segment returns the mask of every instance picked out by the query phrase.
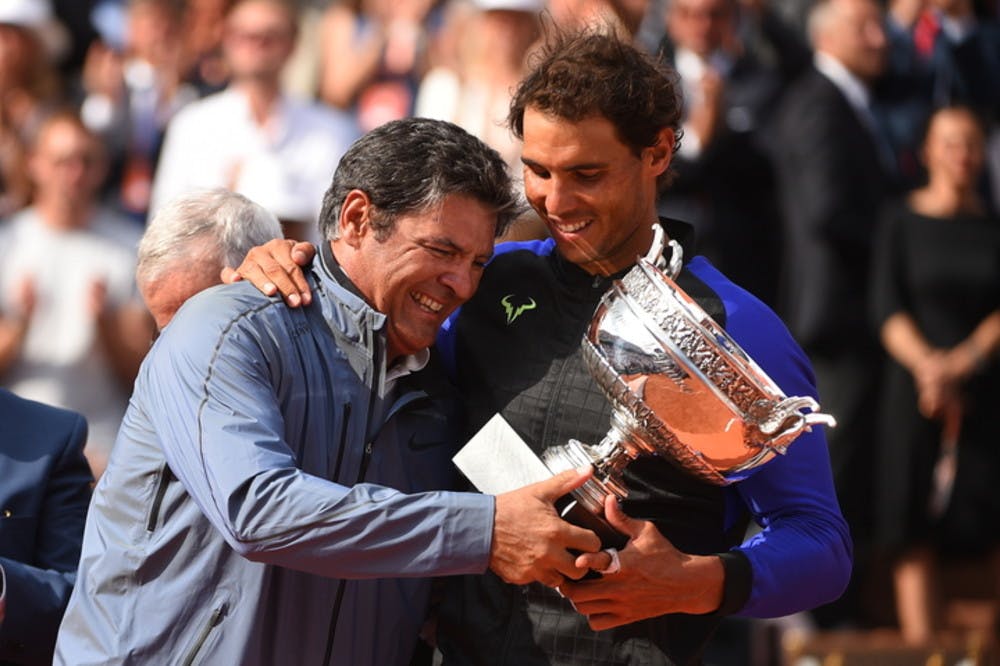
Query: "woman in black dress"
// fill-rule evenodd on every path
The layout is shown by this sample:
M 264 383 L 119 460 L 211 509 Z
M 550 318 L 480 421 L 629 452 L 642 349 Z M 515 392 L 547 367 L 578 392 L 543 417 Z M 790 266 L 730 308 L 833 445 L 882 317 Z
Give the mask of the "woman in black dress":
M 878 239 L 873 276 L 873 304 L 883 343 L 889 355 L 883 404 L 877 406 L 881 420 L 877 520 L 884 543 L 895 556 L 893 572 L 900 625 L 905 640 L 917 643 L 930 639 L 936 627 L 935 573 L 939 555 L 996 552 L 1000 541 L 1000 375 L 997 352 L 1000 341 L 1000 223 L 988 214 L 976 187 L 983 166 L 984 134 L 973 113 L 963 108 L 946 108 L 935 113 L 929 124 L 923 152 L 929 182 L 886 213 Z

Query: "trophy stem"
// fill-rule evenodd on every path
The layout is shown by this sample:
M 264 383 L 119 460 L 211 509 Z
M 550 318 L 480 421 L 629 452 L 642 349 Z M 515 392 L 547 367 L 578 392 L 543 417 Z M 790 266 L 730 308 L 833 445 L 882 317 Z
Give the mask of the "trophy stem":
M 550 471 L 556 474 L 565 470 L 590 465 L 594 466 L 594 477 L 570 494 L 573 501 L 563 510 L 563 516 L 575 523 L 596 531 L 605 546 L 621 547 L 626 539 L 604 520 L 604 505 L 606 497 L 613 495 L 620 499 L 625 498 L 628 492 L 621 478 L 621 472 L 632 457 L 621 443 L 621 436 L 613 427 L 597 447 L 592 447 L 574 439 L 562 446 L 549 448 L 543 452 L 541 458 Z
M 614 489 L 615 494 L 622 500 L 627 494 L 627 490 L 622 482 L 622 475 L 625 468 L 636 456 L 626 444 L 628 438 L 626 434 L 628 430 L 624 428 L 617 410 L 612 414 L 612 427 L 595 449 L 596 456 L 594 461 L 595 471 L 595 477 L 605 479 Z

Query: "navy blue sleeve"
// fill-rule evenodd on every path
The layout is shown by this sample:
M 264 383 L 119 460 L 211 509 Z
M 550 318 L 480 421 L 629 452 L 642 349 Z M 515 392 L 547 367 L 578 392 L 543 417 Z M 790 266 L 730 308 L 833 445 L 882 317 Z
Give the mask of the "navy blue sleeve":
M 87 508 L 90 500 L 92 475 L 82 451 L 87 437 L 87 426 L 83 417 L 75 414 L 68 419 L 52 410 L 43 412 L 38 416 L 48 419 L 48 423 L 34 423 L 40 431 L 53 432 L 57 426 L 66 428 L 58 435 L 62 440 L 56 459 L 39 492 L 44 493 L 33 535 L 33 549 L 30 560 L 20 561 L 7 557 L 0 557 L 0 575 L 4 580 L 3 592 L 6 607 L 5 616 L 0 626 L 0 662 L 11 660 L 16 663 L 51 663 L 57 631 L 75 581 Z

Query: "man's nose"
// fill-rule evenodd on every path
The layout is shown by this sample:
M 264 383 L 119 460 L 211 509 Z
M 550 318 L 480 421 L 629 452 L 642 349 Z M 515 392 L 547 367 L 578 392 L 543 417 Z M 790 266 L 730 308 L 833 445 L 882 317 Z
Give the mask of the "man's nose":
M 554 216 L 558 216 L 572 210 L 575 197 L 571 188 L 565 179 L 553 176 L 543 182 L 542 187 L 546 213 Z
M 467 266 L 454 269 L 446 273 L 442 276 L 442 282 L 454 292 L 457 297 L 463 301 L 468 300 L 474 294 L 479 282 L 479 276 L 477 271 L 471 266 Z

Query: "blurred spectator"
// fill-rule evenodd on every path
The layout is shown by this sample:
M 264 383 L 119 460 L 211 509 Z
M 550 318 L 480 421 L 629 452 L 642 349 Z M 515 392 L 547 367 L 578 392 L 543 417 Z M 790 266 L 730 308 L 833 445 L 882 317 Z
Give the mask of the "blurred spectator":
M 85 57 L 90 45 L 98 36 L 92 18 L 93 9 L 103 0 L 51 0 L 53 12 L 65 31 L 65 43 L 64 52 L 58 63 L 63 79 L 69 81 L 77 76 L 82 68 Z
M 892 144 L 901 178 L 907 187 L 915 187 L 922 182 L 922 168 L 918 158 L 920 135 L 934 106 L 948 103 L 943 90 L 936 90 L 934 67 L 927 53 L 922 53 L 916 49 L 914 28 L 928 6 L 927 0 L 889 0 L 887 8 L 885 25 L 888 42 L 887 75 L 882 78 L 875 90 L 876 102 L 880 107 L 888 137 Z
M 241 195 L 222 189 L 198 191 L 166 203 L 151 220 L 139 244 L 136 278 L 140 292 L 159 329 L 164 328 L 183 303 L 192 295 L 221 282 L 220 273 L 225 266 L 240 266 L 247 251 L 272 239 L 281 237 L 281 227 L 274 215 Z
M 976 15 L 973 0 L 930 0 L 929 6 L 921 15 L 914 27 L 914 45 L 921 54 L 935 62 L 936 86 L 943 88 L 949 102 L 961 102 L 982 113 L 993 113 L 1000 110 L 1000 87 L 996 84 L 1000 76 L 1000 26 L 993 20 L 980 20 Z
M 187 0 L 182 33 L 184 79 L 196 86 L 200 95 L 204 95 L 218 92 L 225 87 L 229 74 L 222 48 L 225 17 L 233 4 L 233 0 Z
M 922 183 L 923 175 L 918 157 L 922 136 L 932 109 L 953 104 L 969 105 L 988 118 L 996 118 L 1000 109 L 1000 86 L 995 85 L 1000 76 L 1000 27 L 994 21 L 977 18 L 972 0 L 891 0 L 886 23 L 890 46 L 889 73 L 876 92 L 895 149 L 899 170 L 908 184 L 914 186 Z
M 51 664 L 57 631 L 75 580 L 93 478 L 83 455 L 88 426 L 81 415 L 23 399 L 0 388 L 0 420 L 5 426 L 0 441 L 0 545 L 0 663 L 36 666 Z
M 431 69 L 421 82 L 417 98 L 416 115 L 454 122 L 498 151 L 510 165 L 512 173 L 521 173 L 520 146 L 506 126 L 512 92 L 524 74 L 527 54 L 540 35 L 539 13 L 545 8 L 541 0 L 477 0 L 470 6 L 462 4 L 469 11 L 454 11 L 446 27 L 456 44 L 454 62 L 442 64 Z
M 781 302 L 783 315 L 791 331 L 812 360 L 822 405 L 838 419 L 838 426 L 827 433 L 838 496 L 855 540 L 855 576 L 840 608 L 829 610 L 829 622 L 853 619 L 860 611 L 856 594 L 865 576 L 871 541 L 872 474 L 878 375 L 882 352 L 866 315 L 872 245 L 878 212 L 889 190 L 882 156 L 885 143 L 872 117 L 869 87 L 886 65 L 886 42 L 879 6 L 872 0 L 820 0 L 810 15 L 810 34 L 815 52 L 814 67 L 807 71 L 786 94 L 776 116 L 774 145 L 785 231 Z
M 791 81 L 807 69 L 813 57 L 806 36 L 777 11 L 775 0 L 736 0 L 738 11 L 738 33 L 741 47 L 764 66 L 778 71 L 785 82 Z
M 314 99 L 318 98 L 321 61 L 321 37 L 323 30 L 323 17 L 330 0 L 297 0 L 298 12 L 298 29 L 296 46 L 282 75 L 282 85 L 287 92 L 300 97 Z
M 128 0 L 125 18 L 124 44 L 119 47 L 112 42 L 95 42 L 89 50 L 83 73 L 83 85 L 87 94 L 81 108 L 82 118 L 89 128 L 100 136 L 110 157 L 110 194 L 118 209 L 143 224 L 149 207 L 153 173 L 167 123 L 179 109 L 197 96 L 194 88 L 181 82 L 181 10 L 175 0 Z
M 460 2 L 453 3 L 437 44 L 446 43 L 452 47 L 437 65 L 431 68 L 419 85 L 415 115 L 454 122 L 498 151 L 508 164 L 513 178 L 520 184 L 522 168 L 520 143 L 509 130 L 506 121 L 512 93 L 526 71 L 526 58 L 541 34 L 540 12 L 546 7 L 541 0 L 476 0 L 472 3 Z M 544 225 L 533 211 L 528 210 L 505 231 L 502 240 L 523 240 L 548 236 Z
M 51 664 L 56 633 L 75 579 L 91 485 L 93 479 L 82 452 L 87 432 L 86 422 L 81 415 L 23 399 L 0 388 L 0 418 L 6 425 L 4 437 L 0 439 L 0 508 L 0 664 Z
M 315 238 L 318 209 L 340 157 L 359 132 L 345 114 L 292 98 L 281 90 L 281 73 L 294 47 L 297 22 L 294 8 L 280 0 L 244 0 L 236 3 L 226 20 L 223 48 L 232 79 L 228 89 L 187 106 L 170 122 L 154 182 L 152 214 L 166 201 L 197 187 L 222 187 L 242 193 L 272 211 L 283 223 L 287 236 L 299 238 Z
M 410 116 L 413 112 L 418 84 L 424 72 L 429 25 L 437 19 L 431 15 L 435 0 L 335 0 L 324 15 L 321 39 L 321 65 L 319 90 L 321 99 L 334 107 L 354 113 L 363 132 L 389 121 Z
M 167 0 L 168 10 L 175 14 L 181 14 L 179 31 L 174 25 L 173 47 L 180 49 L 179 68 L 182 80 L 193 85 L 201 96 L 217 92 L 224 88 L 228 78 L 228 71 L 222 54 L 221 45 L 225 17 L 235 0 Z M 124 51 L 128 37 L 128 7 L 132 0 L 98 0 L 91 16 L 91 21 L 97 28 L 104 43 L 113 50 L 120 52 Z
M 57 74 L 49 55 L 49 38 L 55 25 L 52 21 L 50 8 L 45 0 L 3 0 L 0 4 L 0 216 L 7 215 L 26 205 L 30 198 L 30 182 L 25 169 L 26 150 L 44 117 L 50 112 L 60 93 Z
M 774 170 L 760 131 L 764 121 L 769 118 L 786 83 L 781 67 L 763 62 L 754 51 L 746 49 L 738 33 L 739 7 L 734 0 L 670 0 L 666 12 L 667 34 L 661 46 L 662 53 L 678 72 L 683 92 L 684 111 L 683 140 L 672 164 L 676 174 L 668 195 L 660 203 L 661 214 L 691 222 L 698 230 L 703 252 L 727 275 L 768 303 L 775 304 L 780 256 L 780 229 Z
M 126 406 L 127 398 L 153 329 L 136 296 L 133 275 L 137 234 L 133 225 L 96 204 L 96 195 L 104 173 L 104 159 L 99 142 L 73 114 L 61 113 L 44 122 L 27 162 L 35 193 L 30 207 L 14 215 L 0 227 L 0 376 L 7 387 L 23 396 L 83 413 L 91 427 L 86 452 L 96 478 L 100 476 Z
M 1000 496 L 994 487 L 1000 475 L 1000 450 L 996 447 L 995 408 L 1000 402 L 1000 364 L 996 361 L 1000 340 L 1000 227 L 996 218 L 989 216 L 976 187 L 983 163 L 984 134 L 973 114 L 966 108 L 948 108 L 934 114 L 922 152 L 930 180 L 886 213 L 874 258 L 873 305 L 888 356 L 885 389 L 878 409 L 882 450 L 876 507 L 880 538 L 896 554 L 894 576 L 898 616 L 904 638 L 914 644 L 928 641 L 940 627 L 936 616 L 941 604 L 934 591 L 937 555 L 987 552 L 1000 546 Z

